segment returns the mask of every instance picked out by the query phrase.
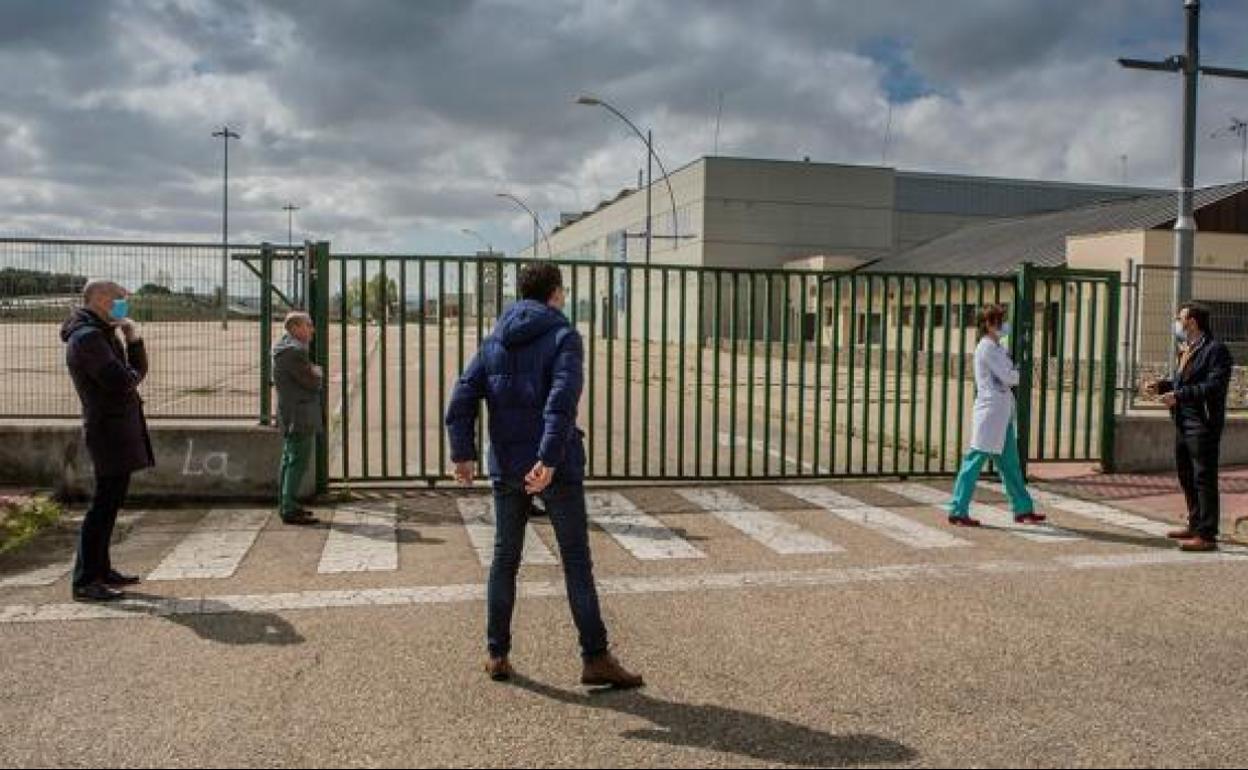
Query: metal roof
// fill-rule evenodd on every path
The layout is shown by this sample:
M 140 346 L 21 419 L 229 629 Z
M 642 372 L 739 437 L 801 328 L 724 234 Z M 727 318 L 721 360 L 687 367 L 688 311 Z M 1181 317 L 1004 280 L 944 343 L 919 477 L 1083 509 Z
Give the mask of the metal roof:
M 864 268 L 864 272 L 890 271 L 903 272 L 982 274 L 1001 274 L 1014 272 L 1024 261 L 1041 266 L 1062 266 L 1066 260 L 1066 239 L 1071 236 L 1108 232 L 1153 229 L 1174 221 L 1176 212 L 1175 193 L 1148 195 L 1128 200 L 1099 203 L 1076 208 L 968 226 L 883 259 Z M 1248 190 L 1247 182 L 1197 189 L 1194 194 L 1194 209 L 1198 210 Z

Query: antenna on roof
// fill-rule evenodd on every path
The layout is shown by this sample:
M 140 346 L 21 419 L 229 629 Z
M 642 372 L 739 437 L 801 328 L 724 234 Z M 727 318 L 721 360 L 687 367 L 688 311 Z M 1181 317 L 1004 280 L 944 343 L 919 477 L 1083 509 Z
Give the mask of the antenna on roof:
M 715 126 L 713 155 L 718 156 L 720 129 L 723 107 L 724 94 L 722 90 L 718 94 L 718 106 Z
M 888 102 L 888 109 L 881 156 L 881 165 L 886 165 L 891 132 L 891 122 L 893 110 L 893 105 L 890 98 Z

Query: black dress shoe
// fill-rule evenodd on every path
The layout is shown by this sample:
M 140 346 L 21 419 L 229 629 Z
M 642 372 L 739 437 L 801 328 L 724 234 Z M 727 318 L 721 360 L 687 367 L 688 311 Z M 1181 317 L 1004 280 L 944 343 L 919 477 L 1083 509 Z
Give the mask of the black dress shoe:
M 140 580 L 139 576 L 125 574 L 115 570 L 110 570 L 106 577 L 102 582 L 106 585 L 112 587 L 138 584 Z
M 319 524 L 320 520 L 316 517 L 305 511 L 301 511 L 287 515 L 283 515 L 281 519 L 285 524 L 299 526 L 307 526 Z
M 79 602 L 113 602 L 124 598 L 125 594 L 102 583 L 93 583 L 84 586 L 74 587 L 72 593 L 73 600 Z

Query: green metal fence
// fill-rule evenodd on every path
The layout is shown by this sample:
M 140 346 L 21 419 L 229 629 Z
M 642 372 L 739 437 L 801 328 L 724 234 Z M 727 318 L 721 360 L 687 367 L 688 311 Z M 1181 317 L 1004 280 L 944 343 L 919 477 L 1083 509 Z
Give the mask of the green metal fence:
M 1008 304 L 1018 330 L 1012 344 L 1025 376 L 1019 392 L 1021 434 L 1031 460 L 1096 460 L 1111 446 L 1119 285 L 1115 275 L 1032 269 L 1008 276 L 835 273 L 559 261 L 569 296 L 565 312 L 585 339 L 586 375 L 579 420 L 586 431 L 589 478 L 601 480 L 749 479 L 953 474 L 970 435 L 976 310 L 988 301 Z M 479 257 L 325 254 L 325 281 L 329 440 L 323 461 L 329 479 L 353 482 L 445 479 L 450 462 L 441 420 L 455 379 L 514 296 L 519 262 Z
M 81 409 L 64 365 L 64 349 L 59 336 L 60 325 L 81 299 L 82 288 L 90 278 L 114 279 L 132 291 L 131 312 L 147 341 L 150 370 L 142 389 L 149 418 L 262 419 L 271 412 L 271 397 L 264 368 L 275 323 L 290 305 L 301 305 L 305 276 L 302 247 L 282 247 L 259 244 L 215 244 L 170 242 L 36 238 L 0 238 L 0 368 L 6 388 L 0 398 L 0 417 L 33 418 L 78 417 Z M 223 291 L 223 264 L 229 281 Z

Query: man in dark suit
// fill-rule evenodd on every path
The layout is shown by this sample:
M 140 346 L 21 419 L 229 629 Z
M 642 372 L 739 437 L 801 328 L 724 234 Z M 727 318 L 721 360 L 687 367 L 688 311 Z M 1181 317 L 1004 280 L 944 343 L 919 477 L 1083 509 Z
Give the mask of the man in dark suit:
M 1226 402 L 1232 367 L 1232 358 L 1226 346 L 1210 334 L 1210 311 L 1200 303 L 1188 302 L 1181 306 L 1175 320 L 1175 335 L 1181 342 L 1177 366 L 1172 376 L 1155 383 L 1149 388 L 1160 395 L 1170 410 L 1177 429 L 1176 446 L 1176 461 L 1179 480 L 1185 496 L 1189 514 L 1187 526 L 1169 534 L 1179 541 L 1181 550 L 1200 552 L 1216 550 L 1220 516 L 1218 469 L 1221 436 L 1225 422 Z
M 139 582 L 137 578 L 113 569 L 108 551 L 119 508 L 124 504 L 132 472 L 155 465 L 138 386 L 146 376 L 148 364 L 144 344 L 133 321 L 128 318 L 127 290 L 112 281 L 92 281 L 85 286 L 83 306 L 76 308 L 61 329 L 61 337 L 66 346 L 66 363 L 83 408 L 84 438 L 94 468 L 95 492 L 82 524 L 71 590 L 76 601 L 115 601 L 125 595 L 117 588 Z

